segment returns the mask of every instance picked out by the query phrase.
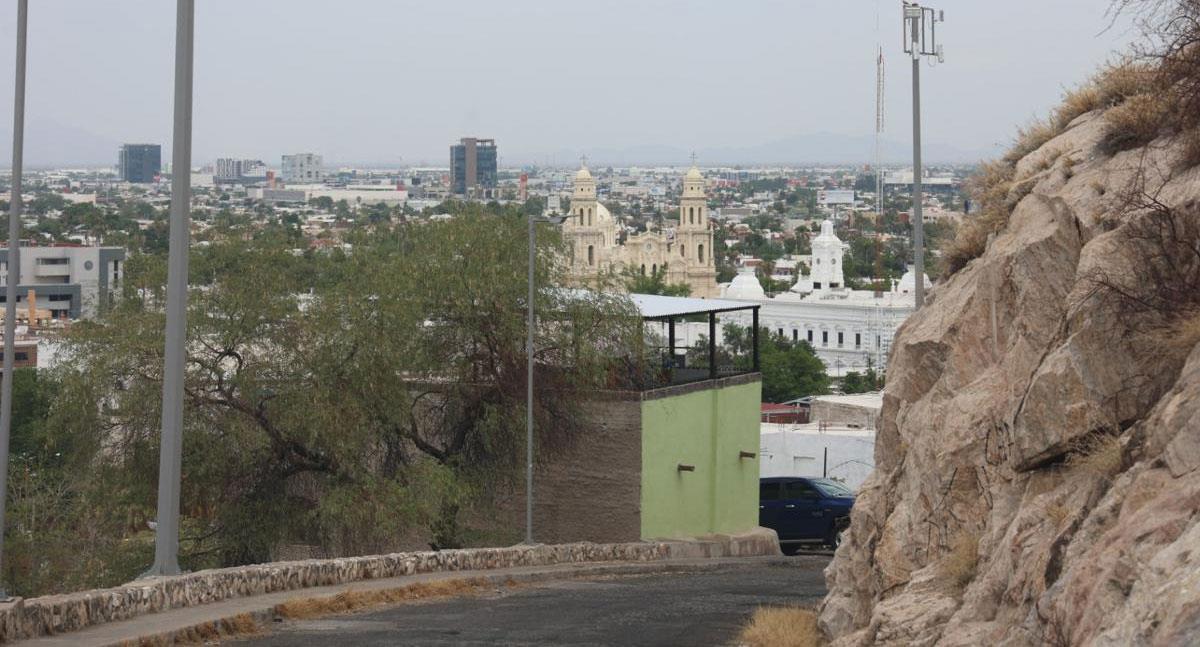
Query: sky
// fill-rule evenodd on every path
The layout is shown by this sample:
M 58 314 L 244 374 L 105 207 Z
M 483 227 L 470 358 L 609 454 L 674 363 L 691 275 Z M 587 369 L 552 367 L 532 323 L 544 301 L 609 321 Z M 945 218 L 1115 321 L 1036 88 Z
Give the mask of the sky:
M 462 136 L 493 137 L 500 148 L 501 164 L 575 164 L 585 152 L 599 163 L 686 163 L 694 150 L 700 164 L 871 161 L 875 97 L 875 47 L 882 44 L 886 61 L 885 157 L 902 159 L 911 145 L 911 63 L 901 51 L 899 0 L 610 0 L 587 2 L 567 0 L 197 0 L 193 158 L 195 167 L 224 156 L 258 158 L 278 166 L 280 154 L 307 151 L 323 153 L 327 164 L 448 165 L 448 146 Z M 929 161 L 969 161 L 992 155 L 1010 142 L 1018 126 L 1052 109 L 1064 90 L 1083 80 L 1136 36 L 1123 20 L 1110 28 L 1107 0 L 940 0 L 947 21 L 938 27 L 946 61 L 921 67 L 923 134 Z M 169 160 L 172 117 L 175 3 L 168 0 L 32 0 L 30 12 L 26 160 L 30 166 L 114 163 L 120 142 L 161 142 Z M 16 0 L 0 0 L 0 167 L 10 157 Z

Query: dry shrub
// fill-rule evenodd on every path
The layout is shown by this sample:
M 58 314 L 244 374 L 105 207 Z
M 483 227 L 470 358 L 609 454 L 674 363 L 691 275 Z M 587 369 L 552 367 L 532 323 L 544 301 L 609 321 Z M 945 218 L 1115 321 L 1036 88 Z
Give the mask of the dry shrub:
M 1170 324 L 1161 329 L 1160 341 L 1163 345 L 1168 346 L 1171 350 L 1186 354 L 1190 353 L 1200 342 L 1200 309 L 1192 313 L 1179 316 Z
M 1072 442 L 1070 451 L 1066 459 L 1066 464 L 1070 469 L 1074 469 L 1106 479 L 1113 477 L 1121 471 L 1123 460 L 1123 453 L 1119 436 L 1103 431 L 1098 431 L 1087 435 Z
M 1065 130 L 1070 123 L 1080 116 L 1101 107 L 1100 92 L 1094 82 L 1089 82 L 1065 93 L 1060 104 L 1055 110 L 1051 121 L 1059 131 Z
M 817 624 L 817 616 L 813 609 L 798 607 L 759 607 L 740 635 L 738 644 L 750 647 L 816 647 L 824 642 Z
M 1092 82 L 1096 89 L 1097 107 L 1106 108 L 1120 105 L 1128 99 L 1141 94 L 1150 93 L 1156 89 L 1158 82 L 1157 70 L 1154 66 L 1140 61 L 1125 60 L 1108 66 L 1101 71 Z
M 488 579 L 473 578 L 414 583 L 403 587 L 373 590 L 347 590 L 333 596 L 314 598 L 298 598 L 281 603 L 274 608 L 275 613 L 281 617 L 292 619 L 305 619 L 350 612 L 356 610 L 414 600 L 468 595 L 489 587 Z
M 1110 109 L 1104 114 L 1105 130 L 1099 144 L 1099 150 L 1107 155 L 1143 146 L 1158 138 L 1169 126 L 1168 121 L 1173 118 L 1166 93 L 1156 93 L 1154 94 L 1141 94 L 1130 97 L 1121 104 Z
M 1124 221 L 1117 232 L 1123 244 L 1112 270 L 1096 269 L 1085 278 L 1093 284 L 1093 293 L 1111 305 L 1121 323 L 1145 334 L 1166 329 L 1168 335 L 1174 334 L 1174 327 L 1181 325 L 1180 332 L 1190 331 L 1191 321 L 1200 310 L 1200 204 L 1189 202 L 1178 205 L 1167 205 L 1143 190 L 1135 190 L 1127 197 L 1119 215 Z
M 979 257 L 986 251 L 987 240 L 990 235 L 1003 229 L 1016 203 L 1010 194 L 1013 187 L 1014 165 L 1003 160 L 984 162 L 967 181 L 964 188 L 978 207 L 977 215 L 964 219 L 952 236 L 945 238 L 939 245 L 939 255 L 942 277 L 949 277 L 963 268 L 969 261 Z
M 1046 517 L 1055 529 L 1061 528 L 1066 520 L 1070 517 L 1071 511 L 1068 507 L 1060 502 L 1055 502 L 1048 505 L 1045 510 Z
M 1013 146 L 1003 157 L 1003 161 L 1014 165 L 1026 156 L 1040 148 L 1045 144 L 1058 135 L 1060 131 L 1052 121 L 1044 120 L 1036 120 L 1027 126 L 1020 128 Z
M 1177 165 L 1182 169 L 1189 169 L 1200 165 L 1200 126 L 1195 126 L 1183 132 L 1179 136 L 1181 143 L 1180 150 L 1181 154 Z
M 973 533 L 964 531 L 956 536 L 951 545 L 949 553 L 940 561 L 940 574 L 957 589 L 962 589 L 974 578 L 978 564 L 978 552 L 979 536 Z
M 191 644 L 209 644 L 221 642 L 221 638 L 231 638 L 255 634 L 260 632 L 261 628 L 256 620 L 248 612 L 213 622 L 192 626 L 177 633 L 169 639 L 158 639 L 154 641 L 143 640 L 141 644 L 159 644 L 168 645 Z

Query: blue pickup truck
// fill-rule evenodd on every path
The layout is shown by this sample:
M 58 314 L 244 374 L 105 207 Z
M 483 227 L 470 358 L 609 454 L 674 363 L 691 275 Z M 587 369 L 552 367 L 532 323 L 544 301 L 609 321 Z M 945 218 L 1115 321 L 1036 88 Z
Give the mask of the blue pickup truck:
M 822 544 L 835 548 L 840 544 L 842 533 L 849 524 L 849 515 L 855 499 L 854 493 L 843 484 L 830 479 L 798 477 L 772 477 L 760 479 L 760 526 L 775 529 L 786 554 L 792 552 L 799 544 L 814 543 Z

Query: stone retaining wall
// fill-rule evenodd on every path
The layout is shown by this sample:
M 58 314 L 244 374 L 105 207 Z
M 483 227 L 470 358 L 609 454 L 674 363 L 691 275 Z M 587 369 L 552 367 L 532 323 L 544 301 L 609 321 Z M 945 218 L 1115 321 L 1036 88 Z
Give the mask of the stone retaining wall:
M 695 540 L 604 544 L 583 543 L 417 552 L 331 559 L 282 562 L 201 571 L 177 576 L 149 578 L 117 587 L 14 601 L 0 606 L 0 643 L 74 631 L 93 625 L 124 620 L 146 614 L 222 601 L 228 599 L 284 591 L 425 573 L 501 569 L 515 567 L 604 562 L 648 562 L 675 559 L 729 557 L 779 554 L 779 547 L 774 531 L 760 528 L 743 535 L 709 537 Z

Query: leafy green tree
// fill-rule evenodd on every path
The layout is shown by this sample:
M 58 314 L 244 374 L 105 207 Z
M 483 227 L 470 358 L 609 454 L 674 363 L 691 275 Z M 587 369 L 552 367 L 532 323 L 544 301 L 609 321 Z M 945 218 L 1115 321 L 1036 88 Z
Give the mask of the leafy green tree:
M 759 333 L 760 370 L 762 375 L 762 397 L 764 402 L 779 403 L 806 396 L 828 393 L 830 382 L 823 363 L 807 341 L 794 341 L 761 327 Z M 723 345 L 718 351 L 719 363 L 733 366 L 742 370 L 749 370 L 753 364 L 753 336 L 749 328 L 734 324 L 726 324 L 723 328 Z M 703 360 L 708 351 L 707 340 L 702 337 L 689 351 L 689 357 L 692 361 Z
M 843 392 L 847 394 L 862 393 L 877 391 L 883 387 L 882 380 L 873 368 L 868 368 L 865 373 L 861 373 L 853 371 L 846 373 L 841 379 L 840 385 Z
M 395 550 L 401 537 L 422 538 L 437 549 L 485 541 L 512 541 L 492 520 L 495 500 L 518 484 L 524 457 L 526 223 L 519 215 L 500 207 L 500 216 L 466 214 L 447 222 L 409 226 L 387 225 L 348 234 L 354 253 L 295 254 L 284 226 L 269 227 L 253 237 L 223 236 L 192 251 L 184 434 L 181 561 L 191 569 L 270 560 L 282 544 L 304 544 L 331 555 Z M 26 513 L 45 503 L 56 513 L 20 537 L 30 558 L 12 565 L 27 591 L 62 590 L 62 586 L 109 584 L 129 579 L 146 566 L 149 538 L 145 525 L 154 515 L 163 339 L 165 263 L 161 254 L 137 254 L 128 262 L 124 293 L 102 319 L 74 326 L 64 335 L 58 384 L 44 428 L 58 446 L 70 448 L 54 474 L 30 468 Z M 594 424 L 583 407 L 595 390 L 626 385 L 642 326 L 626 298 L 546 289 L 538 292 L 537 309 L 550 315 L 538 326 L 535 356 L 538 388 L 534 408 L 540 458 L 550 457 Z M 540 233 L 535 279 L 540 287 L 568 284 L 567 249 L 554 227 Z
M 623 274 L 624 283 L 627 291 L 636 294 L 648 294 L 670 296 L 688 296 L 692 293 L 690 286 L 685 283 L 670 283 L 666 282 L 667 267 L 665 263 L 661 268 L 654 269 L 650 274 L 643 274 L 631 268 L 626 268 Z

